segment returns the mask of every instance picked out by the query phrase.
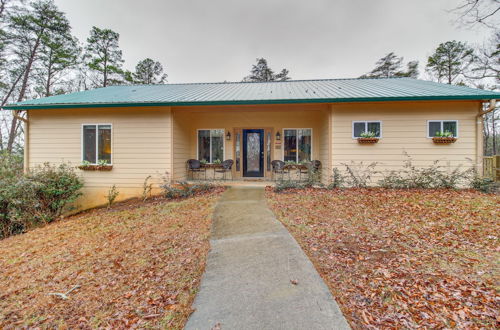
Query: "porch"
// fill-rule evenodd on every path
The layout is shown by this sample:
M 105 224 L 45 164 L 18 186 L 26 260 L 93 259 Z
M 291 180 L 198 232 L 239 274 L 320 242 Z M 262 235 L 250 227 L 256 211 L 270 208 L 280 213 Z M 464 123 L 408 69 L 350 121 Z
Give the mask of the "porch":
M 172 179 L 177 181 L 182 180 L 206 180 L 210 181 L 225 178 L 226 183 L 232 181 L 235 185 L 246 184 L 255 184 L 270 185 L 277 174 L 273 172 L 272 164 L 275 160 L 286 162 L 288 170 L 280 175 L 286 179 L 297 180 L 306 178 L 307 168 L 304 164 L 313 161 L 319 161 L 323 170 L 329 168 L 330 107 L 325 104 L 315 104 L 295 105 L 286 105 L 232 106 L 172 107 L 172 131 L 173 147 L 172 154 L 173 164 Z M 186 162 L 190 159 L 200 161 L 202 170 L 193 173 L 187 169 Z M 223 160 L 232 160 L 232 166 L 226 174 L 220 171 Z

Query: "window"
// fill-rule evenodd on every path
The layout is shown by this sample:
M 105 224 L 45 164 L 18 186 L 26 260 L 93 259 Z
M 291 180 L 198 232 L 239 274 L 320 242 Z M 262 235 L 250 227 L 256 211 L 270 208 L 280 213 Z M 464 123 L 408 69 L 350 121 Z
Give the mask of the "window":
M 199 129 L 198 132 L 198 159 L 208 161 L 206 162 L 212 163 L 217 160 L 224 161 L 224 129 Z
M 380 138 L 382 134 L 381 133 L 381 122 L 379 121 L 353 121 L 352 137 L 355 138 L 360 138 L 362 133 L 365 132 L 371 132 L 375 133 L 375 137 L 376 137 Z
M 111 129 L 111 124 L 85 124 L 82 128 L 82 132 L 83 136 L 82 141 L 83 141 L 82 145 L 83 151 L 82 160 L 89 162 L 92 164 L 96 164 L 100 162 L 105 162 L 108 164 L 112 163 Z
M 309 128 L 305 129 L 284 129 L 284 161 L 302 162 L 303 161 L 311 161 L 312 149 L 312 129 Z
M 429 120 L 428 123 L 428 138 L 430 138 L 434 137 L 440 132 L 450 131 L 453 135 L 453 137 L 458 137 L 458 121 L 454 120 Z

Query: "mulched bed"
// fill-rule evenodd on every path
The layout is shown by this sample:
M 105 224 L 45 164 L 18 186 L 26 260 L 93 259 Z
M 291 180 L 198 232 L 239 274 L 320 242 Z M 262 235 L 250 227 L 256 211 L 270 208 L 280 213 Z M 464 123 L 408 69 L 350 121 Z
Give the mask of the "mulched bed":
M 333 294 L 350 324 L 354 329 L 377 328 L 500 328 L 500 270 L 499 266 L 500 254 L 499 238 L 500 228 L 500 196 L 483 194 L 475 191 L 354 189 L 336 190 L 331 191 L 318 189 L 293 190 L 278 194 L 268 188 L 266 194 L 271 208 L 294 236 L 313 262 Z
M 40 327 L 45 328 L 128 328 L 132 327 L 181 329 L 192 311 L 191 306 L 204 270 L 206 257 L 209 247 L 211 216 L 215 202 L 223 189 L 217 189 L 182 200 L 169 201 L 157 198 L 145 203 L 134 201 L 119 204 L 111 209 L 97 209 L 62 220 L 17 236 L 11 237 L 0 241 L 0 328 Z

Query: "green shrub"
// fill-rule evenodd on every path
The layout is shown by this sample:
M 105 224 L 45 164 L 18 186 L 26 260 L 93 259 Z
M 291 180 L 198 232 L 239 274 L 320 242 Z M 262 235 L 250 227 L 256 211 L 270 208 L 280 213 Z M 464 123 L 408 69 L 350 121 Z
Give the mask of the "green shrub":
M 289 180 L 280 180 L 276 182 L 274 187 L 274 191 L 278 193 L 281 192 L 291 189 L 300 189 L 304 188 L 304 185 L 301 183 L 297 181 Z
M 345 176 L 343 176 L 338 168 L 333 168 L 333 173 L 331 183 L 326 186 L 327 189 L 334 189 L 341 188 L 344 186 L 345 180 Z
M 27 174 L 22 173 L 22 159 L 14 155 L 2 154 L 0 158 L 0 238 L 23 232 L 42 223 L 50 222 L 60 215 L 65 207 L 80 195 L 79 191 L 82 186 L 82 182 L 69 165 L 65 164 L 57 166 L 46 164 L 35 168 Z
M 105 196 L 107 199 L 107 207 L 110 208 L 116 199 L 119 194 L 119 192 L 116 188 L 116 185 L 114 185 L 108 190 L 108 194 Z
M 352 160 L 350 164 L 342 163 L 346 168 L 347 175 L 346 182 L 348 186 L 352 187 L 361 188 L 365 188 L 370 185 L 372 176 L 378 173 L 375 169 L 377 162 L 373 162 L 367 165 L 362 162 L 357 164 Z

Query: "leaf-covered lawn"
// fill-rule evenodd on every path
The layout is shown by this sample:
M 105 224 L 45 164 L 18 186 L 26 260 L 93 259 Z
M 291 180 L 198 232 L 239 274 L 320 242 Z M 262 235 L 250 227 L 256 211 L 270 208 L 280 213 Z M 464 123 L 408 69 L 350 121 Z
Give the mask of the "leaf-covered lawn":
M 440 190 L 412 191 L 373 189 L 351 189 L 330 191 L 313 189 L 277 194 L 268 189 L 267 194 L 270 205 L 279 218 L 288 228 L 311 259 L 326 282 L 353 328 L 482 328 L 498 328 L 500 324 L 500 248 L 499 244 L 500 226 L 500 197 L 469 191 Z
M 0 327 L 17 328 L 24 326 L 33 326 L 65 328 L 95 328 L 99 327 L 118 328 L 131 327 L 182 328 L 191 312 L 191 305 L 200 281 L 209 247 L 209 234 L 212 210 L 220 190 L 179 201 L 157 200 L 145 203 L 131 203 L 117 206 L 110 210 L 96 210 L 60 221 L 18 236 L 0 241 Z M 74 287 L 78 288 L 67 294 L 68 300 L 53 293 L 66 293 Z

